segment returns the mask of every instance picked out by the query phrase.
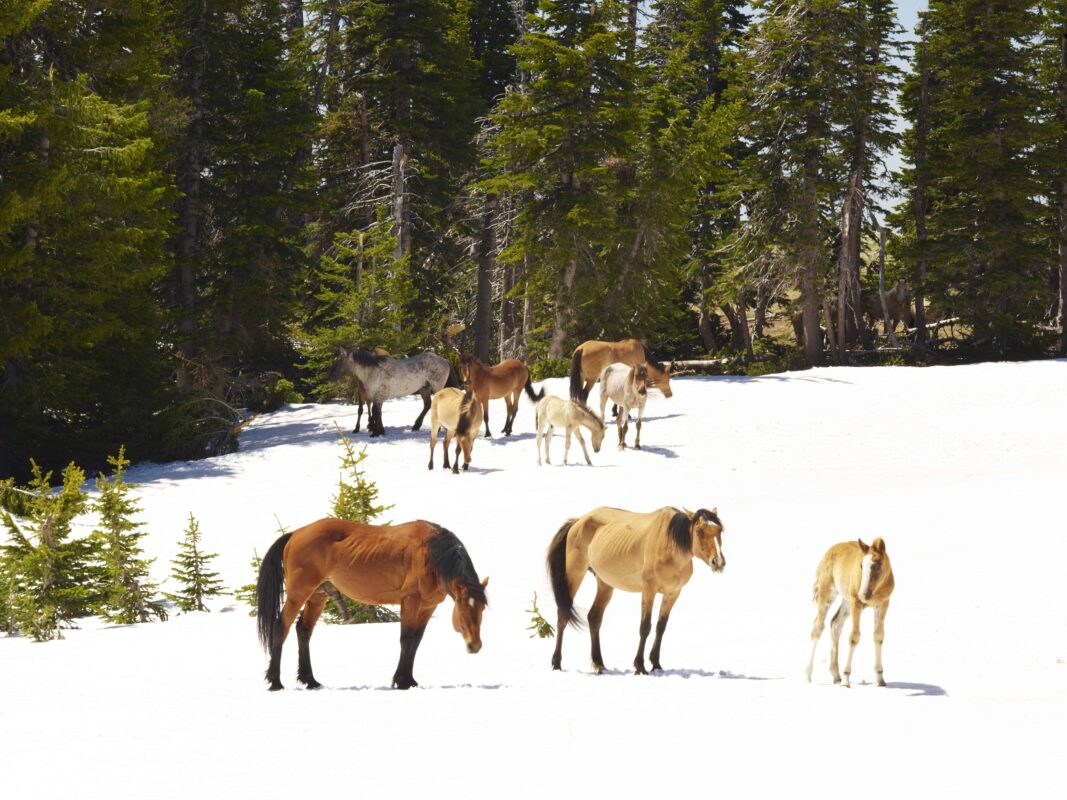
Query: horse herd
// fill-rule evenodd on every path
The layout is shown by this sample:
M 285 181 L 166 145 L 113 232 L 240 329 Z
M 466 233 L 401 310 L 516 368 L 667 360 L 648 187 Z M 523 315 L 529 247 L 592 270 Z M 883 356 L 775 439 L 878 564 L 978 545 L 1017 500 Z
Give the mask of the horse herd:
M 298 681 L 311 689 L 320 687 L 311 668 L 309 641 L 332 586 L 361 603 L 400 605 L 400 657 L 391 685 L 402 690 L 418 685 L 413 676 L 414 658 L 429 619 L 446 596 L 453 599 L 453 625 L 471 654 L 481 650 L 480 626 L 487 599 L 488 578 L 480 580 L 467 549 L 450 530 L 423 520 L 381 527 L 327 517 L 276 539 L 262 559 L 256 590 L 259 637 L 270 658 L 266 676 L 271 691 L 281 689 L 280 656 L 290 628 L 296 623 L 298 646 Z M 449 431 L 458 439 L 453 471 L 457 471 L 461 442 L 467 468 L 471 442 L 484 421 L 488 437 L 488 400 L 504 397 L 508 408 L 504 432 L 510 434 L 522 390 L 537 402 L 538 457 L 542 430 L 583 425 L 589 416 L 601 423 L 593 441 L 596 452 L 603 437 L 603 416 L 609 397 L 618 405 L 619 446 L 623 448 L 630 408 L 639 408 L 635 446 L 639 447 L 641 411 L 648 386 L 657 386 L 669 397 L 670 366 L 651 360 L 640 341 L 585 342 L 573 353 L 570 400 L 534 393 L 526 367 L 514 359 L 489 368 L 470 355 L 461 359 L 466 390 L 448 386 L 449 362 L 429 352 L 403 360 L 362 350 L 340 352 L 329 377 L 335 381 L 347 373 L 359 379 L 361 400 L 369 406 L 369 430 L 382 434 L 381 403 L 390 397 L 420 393 L 425 404 L 413 428 L 417 431 L 428 410 L 431 414 L 431 458 L 438 428 L 446 428 L 444 466 L 448 468 Z M 573 601 L 587 573 L 597 580 L 596 595 L 587 615 L 594 671 L 604 671 L 599 635 L 604 612 L 616 589 L 641 594 L 639 645 L 633 663 L 635 674 L 646 674 L 645 651 L 656 594 L 662 595 L 650 658 L 651 670 L 659 670 L 662 640 L 672 608 L 693 573 L 694 558 L 720 573 L 724 568 L 723 523 L 716 509 L 688 510 L 666 507 L 645 514 L 602 506 L 562 524 L 547 546 L 546 565 L 557 609 L 556 641 L 551 666 L 561 670 L 564 629 L 580 623 Z M 806 677 L 810 682 L 816 648 L 830 607 L 839 596 L 842 600 L 832 619 L 830 669 L 834 684 L 843 680 L 838 664 L 839 640 L 847 619 L 852 620 L 843 684 L 849 687 L 862 610 L 874 608 L 875 670 L 878 686 L 885 686 L 882 663 L 885 618 L 895 581 L 884 540 L 877 538 L 869 546 L 860 539 L 831 546 L 817 566 L 812 598 L 817 608 Z M 600 418 L 584 404 L 596 380 L 603 382 Z

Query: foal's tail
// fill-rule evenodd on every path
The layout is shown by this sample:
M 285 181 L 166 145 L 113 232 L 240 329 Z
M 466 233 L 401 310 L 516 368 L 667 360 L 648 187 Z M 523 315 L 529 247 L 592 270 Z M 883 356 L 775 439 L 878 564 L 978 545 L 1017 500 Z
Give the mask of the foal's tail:
M 456 429 L 456 436 L 465 437 L 469 435 L 472 423 L 472 410 L 476 401 L 472 389 L 468 388 L 465 392 L 461 401 L 459 416 Z
M 269 654 L 273 651 L 281 631 L 281 611 L 285 588 L 283 559 L 284 549 L 293 534 L 285 533 L 274 542 L 263 558 L 260 566 L 256 591 L 257 602 L 256 606 L 257 624 L 260 641 Z
M 582 351 L 580 347 L 573 352 L 570 376 L 570 398 L 576 400 L 584 400 L 582 372 Z
M 566 560 L 569 531 L 576 520 L 572 519 L 566 521 L 556 533 L 548 549 L 546 560 L 558 612 L 561 619 L 565 619 L 567 625 L 579 626 L 582 622 L 575 610 L 567 578 L 567 567 Z
M 532 402 L 536 403 L 545 397 L 545 388 L 542 386 L 540 393 L 536 395 L 533 389 L 531 380 L 528 375 L 524 388 L 527 395 Z

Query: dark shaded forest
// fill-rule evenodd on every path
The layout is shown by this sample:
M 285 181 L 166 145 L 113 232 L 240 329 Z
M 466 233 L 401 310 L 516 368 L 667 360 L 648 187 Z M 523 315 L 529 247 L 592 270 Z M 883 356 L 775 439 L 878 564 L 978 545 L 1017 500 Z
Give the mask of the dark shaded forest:
M 931 0 L 915 31 L 902 31 L 890 0 L 351 0 L 7 0 L 0 16 L 0 477 L 77 463 L 95 469 L 122 445 L 134 460 L 192 458 L 233 448 L 245 415 L 303 397 L 327 397 L 326 370 L 337 345 L 523 358 L 539 377 L 565 374 L 564 360 L 583 339 L 641 337 L 662 358 L 728 360 L 731 369 L 764 371 L 826 364 L 943 363 L 1065 354 L 1064 297 L 1067 274 L 1067 0 Z

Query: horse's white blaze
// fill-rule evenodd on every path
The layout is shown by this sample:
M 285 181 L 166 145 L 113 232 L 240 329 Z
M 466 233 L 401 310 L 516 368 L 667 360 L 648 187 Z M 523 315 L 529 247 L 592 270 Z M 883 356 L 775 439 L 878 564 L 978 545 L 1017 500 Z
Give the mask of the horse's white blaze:
M 717 554 L 717 559 L 724 560 L 725 558 L 722 545 L 722 538 L 720 533 L 716 540 Z
M 475 604 L 475 599 L 473 598 L 469 598 L 468 602 L 470 607 L 474 608 Z
M 863 558 L 861 564 L 861 583 L 859 588 L 858 595 L 861 599 L 866 599 L 869 590 L 871 570 L 872 569 L 873 557 L 872 553 L 868 552 Z

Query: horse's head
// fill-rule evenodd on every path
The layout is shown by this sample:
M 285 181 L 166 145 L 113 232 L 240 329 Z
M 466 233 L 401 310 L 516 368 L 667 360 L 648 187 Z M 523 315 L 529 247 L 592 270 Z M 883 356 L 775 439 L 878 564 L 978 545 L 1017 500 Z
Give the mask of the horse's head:
M 670 384 L 670 377 L 673 363 L 663 364 L 651 361 L 646 363 L 648 377 L 646 383 L 647 387 L 653 387 L 659 389 L 663 394 L 665 398 L 671 398 L 673 393 Z
M 647 366 L 642 364 L 632 367 L 631 378 L 634 388 L 639 395 L 646 395 L 649 382 L 649 376 Z
M 454 629 L 463 636 L 468 652 L 472 654 L 479 652 L 481 648 L 480 629 L 482 615 L 487 604 L 487 600 L 484 591 L 488 584 L 488 577 L 481 581 L 480 589 L 473 589 L 458 581 L 454 583 L 452 594 L 454 599 L 453 622 Z
M 875 539 L 869 546 L 860 539 L 858 543 L 862 553 L 860 585 L 857 595 L 861 601 L 868 602 L 887 579 L 891 573 L 891 569 L 884 541 L 880 537 Z
M 351 358 L 348 350 L 338 345 L 327 379 L 331 383 L 340 381 L 344 377 L 349 374 L 349 363 Z
M 726 561 L 723 551 L 722 538 L 724 527 L 717 513 L 717 508 L 712 510 L 702 509 L 695 512 L 690 512 L 694 554 L 709 565 L 714 572 L 720 572 L 724 569 Z
M 591 412 L 592 416 L 599 424 L 589 428 L 593 448 L 595 452 L 599 452 L 606 432 L 606 427 L 603 422 L 596 414 Z

